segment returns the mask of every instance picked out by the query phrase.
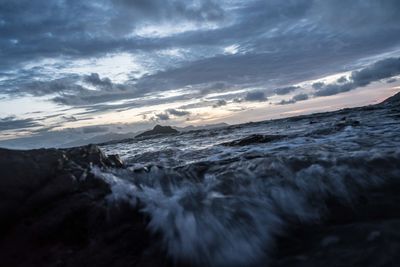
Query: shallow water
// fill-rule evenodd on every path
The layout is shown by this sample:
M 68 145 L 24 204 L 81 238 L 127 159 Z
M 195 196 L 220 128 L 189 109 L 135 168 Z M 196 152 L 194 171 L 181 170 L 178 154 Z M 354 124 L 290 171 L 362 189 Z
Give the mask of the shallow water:
M 126 142 L 101 147 L 108 154 L 119 154 L 128 165 L 128 169 L 116 170 L 93 169 L 94 174 L 112 184 L 112 193 L 109 197 L 110 201 L 128 200 L 132 205 L 141 205 L 142 212 L 150 217 L 149 230 L 161 234 L 166 251 L 176 261 L 190 262 L 202 266 L 245 266 L 265 264 L 278 236 L 282 235 L 291 224 L 319 223 L 329 212 L 326 202 L 330 197 L 346 205 L 352 205 L 353 200 L 360 193 L 400 177 L 400 111 L 394 107 L 368 109 L 364 108 L 279 120 L 184 133 L 172 136 Z M 285 136 L 265 143 L 255 143 L 238 146 L 228 146 L 223 144 L 255 134 Z

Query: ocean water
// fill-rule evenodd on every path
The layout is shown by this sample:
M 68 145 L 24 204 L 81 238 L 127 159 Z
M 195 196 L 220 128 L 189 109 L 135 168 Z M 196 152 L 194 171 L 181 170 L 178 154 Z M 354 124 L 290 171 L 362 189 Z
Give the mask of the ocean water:
M 112 193 L 108 197 L 110 201 L 128 201 L 133 205 L 140 205 L 141 212 L 149 216 L 149 230 L 162 236 L 162 245 L 171 257 L 178 262 L 189 262 L 199 266 L 257 266 L 268 261 L 278 239 L 292 224 L 313 224 L 323 221 L 330 211 L 325 201 L 333 198 L 344 205 L 351 206 L 353 201 L 362 192 L 400 178 L 400 108 L 390 107 L 363 108 L 271 121 L 232 126 L 217 129 L 188 132 L 175 135 L 133 140 L 101 147 L 106 154 L 119 154 L 128 167 L 124 169 L 92 170 L 96 176 L 107 181 L 111 185 Z M 231 142 L 248 138 L 247 141 L 232 143 Z M 259 136 L 267 136 L 262 142 Z

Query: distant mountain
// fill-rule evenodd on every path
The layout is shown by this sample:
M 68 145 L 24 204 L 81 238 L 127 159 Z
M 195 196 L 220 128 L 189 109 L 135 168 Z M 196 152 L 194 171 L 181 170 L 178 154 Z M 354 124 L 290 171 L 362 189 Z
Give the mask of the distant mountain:
M 156 125 L 152 130 L 146 131 L 134 137 L 136 138 L 141 137 L 145 137 L 154 135 L 158 135 L 173 134 L 179 133 L 179 131 L 175 129 L 170 126 L 166 126 Z

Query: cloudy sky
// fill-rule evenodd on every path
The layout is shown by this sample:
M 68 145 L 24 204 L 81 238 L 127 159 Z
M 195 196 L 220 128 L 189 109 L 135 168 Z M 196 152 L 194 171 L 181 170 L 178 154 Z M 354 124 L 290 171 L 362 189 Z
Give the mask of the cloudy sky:
M 71 135 L 82 137 L 113 132 L 141 131 L 157 123 L 179 126 L 210 124 L 224 122 L 232 124 L 376 103 L 400 90 L 400 1 L 395 0 L 203 0 L 20 0 L 0 0 L 0 140 L 40 136 L 47 139 L 50 135 L 65 138 Z

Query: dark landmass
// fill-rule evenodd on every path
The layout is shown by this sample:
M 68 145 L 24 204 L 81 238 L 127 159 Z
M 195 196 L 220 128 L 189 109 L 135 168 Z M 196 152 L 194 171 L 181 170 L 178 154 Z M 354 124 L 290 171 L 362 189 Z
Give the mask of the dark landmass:
M 116 156 L 105 156 L 97 146 L 88 146 L 70 149 L 43 149 L 27 151 L 16 151 L 0 149 L 0 252 L 1 266 L 135 266 L 166 266 L 165 256 L 158 256 L 159 251 L 154 240 L 146 229 L 146 218 L 138 212 L 138 208 L 134 208 L 127 203 L 121 202 L 116 205 L 108 203 L 107 196 L 111 193 L 110 186 L 90 173 L 90 166 L 95 165 L 101 168 L 114 167 L 123 167 L 122 161 Z
M 68 149 L 42 149 L 23 151 L 0 149 L 0 258 L 2 266 L 39 266 L 43 267 L 52 266 L 78 267 L 82 266 L 173 266 L 172 261 L 161 248 L 160 236 L 150 234 L 147 227 L 148 218 L 140 212 L 141 204 L 133 207 L 127 202 L 120 200 L 117 204 L 107 201 L 111 191 L 109 184 L 93 175 L 90 170 L 94 166 L 101 168 L 126 168 L 117 155 L 105 156 L 97 146 L 90 145 Z M 389 182 L 360 193 L 356 201 L 350 206 L 346 206 L 332 198 L 328 199 L 326 205 L 329 211 L 323 220 L 310 224 L 293 223 L 286 231 L 279 236 L 275 249 L 263 266 L 399 266 L 400 262 L 400 179 L 392 179 Z M 396 169 L 400 164 L 396 156 L 382 160 L 378 159 L 363 163 L 374 172 L 382 172 L 386 169 Z M 233 146 L 270 142 L 284 138 L 281 136 L 253 135 L 224 145 Z M 364 109 L 387 108 L 399 110 L 400 93 L 379 105 L 364 107 Z M 180 167 L 179 171 L 201 176 L 210 165 L 199 163 L 186 167 Z M 145 135 L 177 133 L 169 127 L 157 127 Z M 357 122 L 344 118 L 334 127 L 357 126 Z M 301 162 L 293 163 L 295 169 L 300 170 L 304 167 Z M 180 262 L 177 266 L 192 266 Z M 357 164 L 351 162 L 341 163 L 336 164 Z M 146 172 L 145 168 L 137 172 Z
M 170 126 L 166 126 L 156 125 L 152 130 L 146 131 L 134 137 L 136 138 L 152 136 L 157 135 L 163 135 L 176 134 L 180 132 Z

